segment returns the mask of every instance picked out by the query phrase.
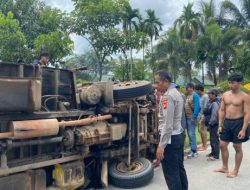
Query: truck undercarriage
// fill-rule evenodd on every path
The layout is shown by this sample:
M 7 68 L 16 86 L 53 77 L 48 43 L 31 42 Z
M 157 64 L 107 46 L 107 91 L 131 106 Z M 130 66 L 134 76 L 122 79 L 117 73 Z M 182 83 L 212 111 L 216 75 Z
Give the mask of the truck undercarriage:
M 30 65 L 0 63 L 0 156 L 0 189 L 11 190 L 33 190 L 56 189 L 61 190 L 108 186 L 109 182 L 117 186 L 125 188 L 134 188 L 143 185 L 151 180 L 153 176 L 153 168 L 151 162 L 144 158 L 157 141 L 157 117 L 154 96 L 149 94 L 153 92 L 151 84 L 145 81 L 138 81 L 116 84 L 109 82 L 103 82 L 77 86 L 74 72 L 69 70 L 48 68 Z

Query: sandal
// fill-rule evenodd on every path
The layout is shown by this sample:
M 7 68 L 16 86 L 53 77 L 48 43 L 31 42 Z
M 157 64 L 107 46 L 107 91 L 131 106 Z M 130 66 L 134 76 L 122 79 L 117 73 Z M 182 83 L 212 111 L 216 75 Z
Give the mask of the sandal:
M 210 157 L 209 158 L 208 156 L 207 161 L 213 161 L 220 160 L 218 158 L 214 158 L 213 156 Z
M 210 153 L 205 156 L 207 157 L 212 157 L 212 153 Z

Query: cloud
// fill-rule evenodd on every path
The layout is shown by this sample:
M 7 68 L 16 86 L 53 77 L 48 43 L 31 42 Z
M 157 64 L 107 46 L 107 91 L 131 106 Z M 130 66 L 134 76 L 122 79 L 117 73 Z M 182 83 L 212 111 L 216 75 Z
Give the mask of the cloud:
M 188 4 L 189 3 L 194 3 L 194 10 L 199 12 L 200 8 L 199 6 L 201 1 L 199 0 L 130 0 L 130 3 L 133 8 L 136 8 L 140 10 L 140 12 L 145 19 L 145 15 L 146 17 L 145 10 L 147 9 L 151 9 L 155 10 L 156 17 L 158 17 L 163 24 L 163 30 L 165 31 L 170 27 L 171 27 L 176 19 L 181 15 L 183 8 L 183 6 Z M 44 2 L 48 5 L 61 9 L 61 10 L 69 12 L 73 10 L 74 8 L 73 2 L 70 0 L 44 0 Z M 77 53 L 75 54 L 81 53 L 85 51 L 90 47 L 88 42 L 81 37 L 75 35 L 71 35 L 73 40 L 75 44 L 75 49 L 74 53 Z M 219 6 L 222 1 L 220 0 L 215 0 L 216 6 L 219 10 Z M 239 0 L 230 0 L 238 6 L 240 5 Z M 203 0 L 207 2 L 211 0 Z
M 183 10 L 183 6 L 188 4 L 189 3 L 193 3 L 194 5 L 194 10 L 199 12 L 200 8 L 200 4 L 201 0 L 130 0 L 131 6 L 140 10 L 141 14 L 145 17 L 145 10 L 147 9 L 151 9 L 155 10 L 156 15 L 164 25 L 163 29 L 166 30 L 173 25 L 174 21 L 181 15 Z M 220 3 L 223 1 L 219 0 L 215 0 L 217 11 L 219 11 Z M 238 6 L 240 5 L 239 0 L 230 0 Z M 210 2 L 210 0 L 204 0 L 202 1 L 209 2 Z
M 131 0 L 131 5 L 133 8 L 137 8 L 140 9 L 141 14 L 145 17 L 145 10 L 147 9 L 151 9 L 155 10 L 155 13 L 158 18 L 160 18 L 160 20 L 163 24 L 164 26 L 164 30 L 170 27 L 173 23 L 176 18 L 179 17 L 183 8 L 183 5 L 185 5 L 189 2 L 194 2 L 194 0 L 186 1 L 188 0 L 145 0 L 141 1 L 135 0 Z
M 82 54 L 83 52 L 88 50 L 90 46 L 87 40 L 86 40 L 82 37 L 75 34 L 71 34 L 70 36 L 74 43 L 74 54 Z M 60 9 L 63 11 L 70 12 L 74 9 L 74 5 L 72 1 L 70 0 L 42 0 L 44 1 L 46 5 Z
M 69 12 L 73 10 L 74 8 L 73 2 L 70 0 L 43 0 L 43 2 L 44 2 L 48 5 L 52 7 L 55 7 L 64 11 Z
M 82 37 L 75 34 L 71 34 L 70 36 L 74 43 L 74 54 L 83 54 L 84 52 L 89 50 L 90 49 L 90 45 L 88 41 Z

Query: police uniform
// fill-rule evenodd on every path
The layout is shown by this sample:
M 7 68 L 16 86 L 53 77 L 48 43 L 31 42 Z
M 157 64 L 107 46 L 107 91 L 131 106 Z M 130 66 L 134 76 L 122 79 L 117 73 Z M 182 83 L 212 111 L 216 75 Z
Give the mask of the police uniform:
M 184 140 L 183 129 L 181 125 L 181 121 L 183 109 L 183 99 L 181 94 L 174 88 L 169 88 L 164 94 L 161 99 L 159 107 L 160 118 L 159 125 L 160 130 L 161 128 L 159 146 L 164 149 L 164 158 L 162 161 L 162 167 L 165 179 L 168 186 L 169 190 L 188 190 L 188 182 L 185 169 L 183 164 L 184 156 Z

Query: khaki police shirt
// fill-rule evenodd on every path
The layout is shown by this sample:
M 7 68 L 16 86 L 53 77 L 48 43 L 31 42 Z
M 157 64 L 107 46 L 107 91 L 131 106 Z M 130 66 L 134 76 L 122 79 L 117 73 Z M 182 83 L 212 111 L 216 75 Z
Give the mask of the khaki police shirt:
M 183 99 L 181 94 L 174 88 L 169 88 L 164 94 L 161 99 L 160 101 L 159 108 L 160 119 L 159 120 L 159 129 L 161 129 L 161 134 L 160 139 L 159 146 L 164 149 L 171 141 L 171 137 L 177 130 L 177 134 L 180 134 L 183 130 L 181 125 L 181 121 L 183 109 Z

